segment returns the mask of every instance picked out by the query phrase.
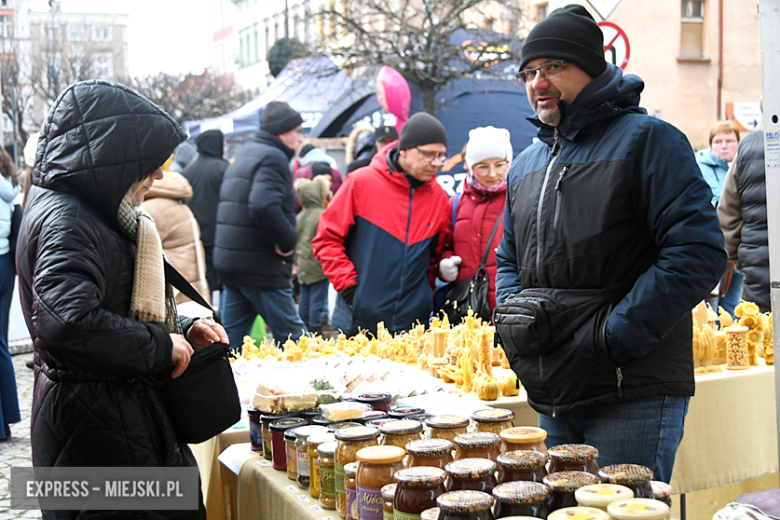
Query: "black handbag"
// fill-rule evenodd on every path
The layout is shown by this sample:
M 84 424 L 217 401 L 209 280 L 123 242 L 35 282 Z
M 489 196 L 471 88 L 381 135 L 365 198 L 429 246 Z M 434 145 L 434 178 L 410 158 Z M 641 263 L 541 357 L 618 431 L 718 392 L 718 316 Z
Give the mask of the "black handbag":
M 503 214 L 503 209 L 495 223 L 480 264 L 476 274 L 472 277 L 450 285 L 450 289 L 448 290 L 438 311 L 445 313 L 450 323 L 454 325 L 460 323 L 463 318 L 467 316 L 469 308 L 473 311 L 473 316 L 482 319 L 486 324 L 492 318 L 487 296 L 489 287 L 486 264 L 498 226 Z M 455 223 L 453 218 L 453 233 Z
M 160 379 L 166 411 L 172 422 L 179 442 L 192 444 L 203 442 L 217 435 L 233 425 L 240 419 L 241 411 L 238 393 L 228 357 L 229 345 L 217 343 L 195 349 L 187 369 L 176 379 L 170 378 L 170 372 L 166 372 Z M 188 282 L 166 261 L 164 265 L 166 280 L 189 298 L 214 312 L 212 308 Z

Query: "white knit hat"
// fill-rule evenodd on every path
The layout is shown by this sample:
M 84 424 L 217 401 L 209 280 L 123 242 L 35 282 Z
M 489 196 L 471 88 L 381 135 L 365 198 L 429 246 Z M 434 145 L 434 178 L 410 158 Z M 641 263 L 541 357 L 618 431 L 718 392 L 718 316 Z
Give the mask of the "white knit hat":
M 24 160 L 26 166 L 33 167 L 35 159 L 39 137 L 39 133 L 36 132 L 30 135 L 25 145 L 23 150 Z
M 489 126 L 472 129 L 469 133 L 469 140 L 466 147 L 466 152 L 465 161 L 470 167 L 484 160 L 488 159 L 499 158 L 511 161 L 513 157 L 513 151 L 510 139 L 510 132 L 506 129 Z

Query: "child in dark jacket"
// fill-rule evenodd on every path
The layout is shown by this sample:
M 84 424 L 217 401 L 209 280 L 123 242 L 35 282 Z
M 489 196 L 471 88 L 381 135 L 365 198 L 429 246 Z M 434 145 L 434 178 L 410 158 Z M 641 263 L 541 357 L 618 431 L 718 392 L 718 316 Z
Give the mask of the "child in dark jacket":
M 330 190 L 331 182 L 327 174 L 315 176 L 313 180 L 305 179 L 299 179 L 295 181 L 295 191 L 303 209 L 296 217 L 296 228 L 298 236 L 296 247 L 295 268 L 300 286 L 299 314 L 306 325 L 309 332 L 322 333 L 322 327 L 328 317 L 327 300 L 329 282 L 323 271 L 320 261 L 314 258 L 312 240 L 316 234 L 321 215 L 324 211 L 331 194 Z

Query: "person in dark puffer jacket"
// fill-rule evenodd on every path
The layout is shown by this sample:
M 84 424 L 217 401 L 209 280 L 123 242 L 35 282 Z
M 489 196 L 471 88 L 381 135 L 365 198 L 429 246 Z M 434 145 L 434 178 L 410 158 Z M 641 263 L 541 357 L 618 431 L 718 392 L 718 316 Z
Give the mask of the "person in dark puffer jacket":
M 163 255 L 152 219 L 138 206 L 154 181 L 163 177 L 161 166 L 186 135 L 171 117 L 142 96 L 121 85 L 95 80 L 70 85 L 55 101 L 40 131 L 31 191 L 20 230 L 17 260 L 22 311 L 35 348 L 35 376 L 32 410 L 32 458 L 35 467 L 197 467 L 188 445 L 179 444 L 158 388 L 157 377 L 172 367 L 175 378 L 185 371 L 194 348 L 228 339 L 223 329 L 212 321 L 177 317 L 163 273 Z M 43 518 L 162 518 L 197 519 L 206 517 L 201 498 L 197 511 L 43 511 Z
M 645 83 L 604 60 L 603 33 L 584 6 L 570 5 L 556 10 L 531 30 L 523 48 L 519 77 L 525 82 L 528 98 L 535 111 L 539 140 L 517 156 L 509 173 L 504 235 L 497 254 L 497 303 L 494 321 L 511 365 L 528 392 L 528 402 L 540 413 L 539 426 L 548 432 L 547 444 L 586 443 L 599 449 L 599 465 L 630 463 L 651 467 L 657 480 L 670 481 L 690 397 L 694 392 L 691 309 L 713 289 L 727 266 L 723 238 L 711 200 L 712 192 L 702 178 L 688 140 L 681 132 L 663 121 L 648 116 L 637 104 Z
M 232 346 L 237 347 L 242 344 L 242 338 L 249 333 L 257 315 L 261 315 L 270 327 L 276 341 L 285 341 L 290 335 L 295 341 L 307 330 L 296 310 L 292 289 L 292 264 L 297 238 L 292 179 L 289 162 L 304 139 L 301 115 L 284 102 L 272 102 L 265 107 L 261 116 L 260 131 L 238 150 L 233 164 L 226 170 L 220 193 L 214 254 L 214 263 L 224 287 L 221 296 L 221 315 Z

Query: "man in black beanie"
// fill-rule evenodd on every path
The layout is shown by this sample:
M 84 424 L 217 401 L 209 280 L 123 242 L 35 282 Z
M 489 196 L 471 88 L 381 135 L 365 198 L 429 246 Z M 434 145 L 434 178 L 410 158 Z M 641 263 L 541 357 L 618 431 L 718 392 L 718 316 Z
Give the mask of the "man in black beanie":
M 708 185 L 703 180 L 686 137 L 674 127 L 648 115 L 638 105 L 644 82 L 604 60 L 602 32 L 584 6 L 570 5 L 553 12 L 529 33 L 522 51 L 520 79 L 537 116 L 530 121 L 538 127 L 538 139 L 514 161 L 508 177 L 507 202 L 503 239 L 497 253 L 497 303 L 494 321 L 508 360 L 527 390 L 529 403 L 540 413 L 538 424 L 548 432 L 547 444 L 586 443 L 599 449 L 599 464 L 632 463 L 652 468 L 655 478 L 669 483 L 694 382 L 691 342 L 691 309 L 711 292 L 727 268 L 723 240 Z
M 304 140 L 301 115 L 284 102 L 271 102 L 263 109 L 260 121 L 260 131 L 237 151 L 234 163 L 226 169 L 220 191 L 214 251 L 214 263 L 223 285 L 220 301 L 221 317 L 232 347 L 241 346 L 243 336 L 248 335 L 258 313 L 263 317 L 277 341 L 283 341 L 290 336 L 295 340 L 305 332 L 305 325 L 296 311 L 292 289 L 292 255 L 295 249 L 297 238 L 292 179 L 289 163 Z
M 379 321 L 392 333 L 408 330 L 417 322 L 427 323 L 432 307 L 432 288 L 436 278 L 443 240 L 449 217 L 446 194 L 435 179 L 437 171 L 446 160 L 447 134 L 442 124 L 434 117 L 426 113 L 417 113 L 404 124 L 398 144 L 391 144 L 373 157 L 370 164 L 351 173 L 334 196 L 320 220 L 317 235 L 313 242 L 315 257 L 320 260 L 326 275 L 339 293 L 331 325 L 349 335 L 355 335 L 360 327 L 376 334 Z

